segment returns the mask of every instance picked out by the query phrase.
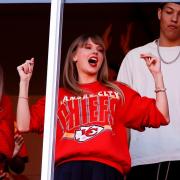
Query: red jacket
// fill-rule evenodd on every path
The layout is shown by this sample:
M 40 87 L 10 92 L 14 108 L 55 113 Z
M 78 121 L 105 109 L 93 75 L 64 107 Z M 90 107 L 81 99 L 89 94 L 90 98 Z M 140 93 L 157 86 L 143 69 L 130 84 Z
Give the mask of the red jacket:
M 60 89 L 58 101 L 59 103 L 57 115 L 56 149 L 55 156 L 56 164 L 60 164 L 65 162 L 77 160 L 88 160 L 97 161 L 106 164 L 115 168 L 119 171 L 124 174 L 128 172 L 131 166 L 131 162 L 128 148 L 126 127 L 136 129 L 142 132 L 147 127 L 152 127 L 157 128 L 161 125 L 165 125 L 167 124 L 164 118 L 155 106 L 155 100 L 140 96 L 137 92 L 122 84 L 116 83 L 121 89 L 123 91 L 125 98 L 125 102 L 123 105 L 121 99 L 117 93 L 97 82 L 79 86 L 85 90 L 86 90 L 87 94 L 78 97 L 64 89 Z M 44 119 L 44 112 L 45 98 L 41 98 L 31 109 L 31 130 L 41 132 L 43 131 Z
M 6 158 L 11 158 L 13 153 L 14 147 L 14 116 L 12 108 L 12 103 L 11 105 L 10 98 L 7 96 L 3 96 L 1 101 L 0 104 L 0 153 L 2 153 L 8 157 Z

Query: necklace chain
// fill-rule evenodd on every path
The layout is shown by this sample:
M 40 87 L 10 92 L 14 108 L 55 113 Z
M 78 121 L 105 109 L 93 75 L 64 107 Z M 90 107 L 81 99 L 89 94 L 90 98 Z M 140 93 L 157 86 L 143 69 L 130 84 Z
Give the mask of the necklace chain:
M 180 52 L 179 50 L 178 54 L 175 59 L 172 60 L 168 62 L 163 59 L 160 53 L 159 44 L 159 39 L 157 39 L 157 51 L 161 61 L 166 64 L 171 64 L 177 61 L 180 56 Z

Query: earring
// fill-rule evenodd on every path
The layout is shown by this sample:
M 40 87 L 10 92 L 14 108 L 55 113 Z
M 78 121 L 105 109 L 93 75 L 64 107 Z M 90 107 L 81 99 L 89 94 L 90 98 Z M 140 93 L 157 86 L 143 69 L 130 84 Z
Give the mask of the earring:
M 77 61 L 77 57 L 75 57 L 77 56 L 73 57 L 73 62 L 76 63 Z

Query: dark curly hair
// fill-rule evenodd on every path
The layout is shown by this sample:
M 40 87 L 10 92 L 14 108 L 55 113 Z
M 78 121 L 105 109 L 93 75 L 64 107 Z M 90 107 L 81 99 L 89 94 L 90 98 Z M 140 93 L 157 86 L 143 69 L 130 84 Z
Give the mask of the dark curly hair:
M 180 2 L 179 2 L 167 1 L 169 2 L 164 2 L 159 4 L 159 8 L 162 9 L 163 9 L 166 4 L 169 3 L 174 3 L 180 5 Z

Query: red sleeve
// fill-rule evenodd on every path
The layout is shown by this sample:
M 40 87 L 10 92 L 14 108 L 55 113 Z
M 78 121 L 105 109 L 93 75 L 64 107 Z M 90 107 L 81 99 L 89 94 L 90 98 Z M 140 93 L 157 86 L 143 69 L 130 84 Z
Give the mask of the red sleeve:
M 44 121 L 45 105 L 45 97 L 44 97 L 40 99 L 35 103 L 35 104 L 31 106 L 31 110 L 30 111 L 31 115 L 30 126 L 30 131 L 39 132 L 37 133 L 42 133 L 44 128 Z
M 21 148 L 17 155 L 17 156 L 21 156 L 20 157 L 28 159 L 27 147 L 26 147 L 25 143 L 24 143 Z
M 45 98 L 47 97 L 43 96 L 45 97 L 40 98 L 36 103 L 31 106 L 31 110 L 30 111 L 31 115 L 30 126 L 30 131 L 34 132 L 43 133 L 44 127 L 45 110 Z
M 3 96 L 1 101 L 0 108 L 0 153 L 2 153 L 6 155 L 7 157 L 11 157 L 13 153 L 14 147 L 14 120 L 15 118 L 14 113 L 12 109 L 12 105 L 9 97 L 7 96 Z
M 165 119 L 159 110 L 157 109 L 155 99 L 150 98 L 146 97 L 141 97 L 138 93 L 127 86 L 123 85 L 120 86 L 124 94 L 125 98 L 125 102 L 123 105 L 121 104 L 118 105 L 118 107 L 117 111 L 118 115 L 121 119 L 120 119 L 126 127 L 135 129 L 141 131 L 145 130 L 145 127 L 150 127 L 157 128 L 161 126 L 159 125 L 167 125 L 167 123 Z

